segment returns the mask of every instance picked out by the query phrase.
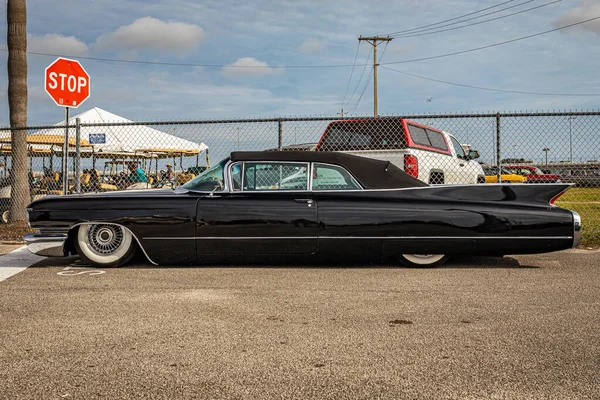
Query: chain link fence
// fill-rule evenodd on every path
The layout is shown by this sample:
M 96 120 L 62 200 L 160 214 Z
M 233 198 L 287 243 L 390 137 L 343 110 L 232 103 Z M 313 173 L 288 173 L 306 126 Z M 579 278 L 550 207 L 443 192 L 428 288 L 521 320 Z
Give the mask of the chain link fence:
M 557 204 L 581 213 L 584 223 L 584 244 L 600 244 L 600 111 L 576 112 L 449 114 L 341 118 L 337 117 L 273 118 L 266 119 L 132 122 L 99 109 L 93 114 L 85 113 L 71 119 L 68 126 L 68 148 L 64 145 L 65 124 L 28 127 L 30 196 L 32 200 L 51 194 L 99 192 L 134 189 L 173 188 L 186 183 L 234 151 L 283 150 L 324 151 L 342 151 L 367 157 L 388 160 L 410 174 L 429 184 L 547 183 L 560 181 L 572 183 L 576 186 L 560 198 Z M 3 221 L 7 221 L 11 198 L 11 129 L 0 127 L 0 209 Z M 285 179 L 276 182 L 265 175 L 264 186 L 293 185 L 295 175 L 306 173 L 289 166 Z M 334 172 L 330 171 L 329 183 L 335 184 Z

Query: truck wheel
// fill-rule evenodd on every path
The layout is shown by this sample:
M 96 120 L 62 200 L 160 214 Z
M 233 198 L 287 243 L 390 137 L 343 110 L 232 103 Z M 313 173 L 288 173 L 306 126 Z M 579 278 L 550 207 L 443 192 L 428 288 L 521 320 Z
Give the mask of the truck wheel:
M 444 174 L 441 172 L 432 172 L 430 175 L 429 184 L 444 184 L 445 182 Z

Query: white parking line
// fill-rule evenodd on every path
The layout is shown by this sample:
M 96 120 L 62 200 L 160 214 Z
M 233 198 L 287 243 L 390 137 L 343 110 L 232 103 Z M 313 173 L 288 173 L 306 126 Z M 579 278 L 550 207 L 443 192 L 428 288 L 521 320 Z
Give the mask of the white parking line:
M 0 282 L 18 273 L 23 271 L 27 268 L 45 259 L 46 257 L 35 255 L 28 251 L 26 245 L 7 254 L 0 256 Z

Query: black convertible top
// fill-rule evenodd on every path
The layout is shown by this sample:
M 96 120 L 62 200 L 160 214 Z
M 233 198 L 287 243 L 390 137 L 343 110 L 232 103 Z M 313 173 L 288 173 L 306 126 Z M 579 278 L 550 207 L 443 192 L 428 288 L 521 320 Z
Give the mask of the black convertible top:
M 231 152 L 231 161 L 273 161 L 306 162 L 319 162 L 332 164 L 342 166 L 352 174 L 361 184 L 366 189 L 387 189 L 429 186 L 427 184 L 409 175 L 388 161 L 383 161 L 336 152 L 290 151 L 258 151 L 256 152 Z

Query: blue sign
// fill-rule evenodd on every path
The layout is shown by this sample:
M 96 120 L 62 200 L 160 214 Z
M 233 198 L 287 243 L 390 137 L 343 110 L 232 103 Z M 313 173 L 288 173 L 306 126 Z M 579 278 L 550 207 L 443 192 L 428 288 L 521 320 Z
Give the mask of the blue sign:
M 102 133 L 90 133 L 89 136 L 89 143 L 92 144 L 105 144 L 106 142 L 106 134 Z

